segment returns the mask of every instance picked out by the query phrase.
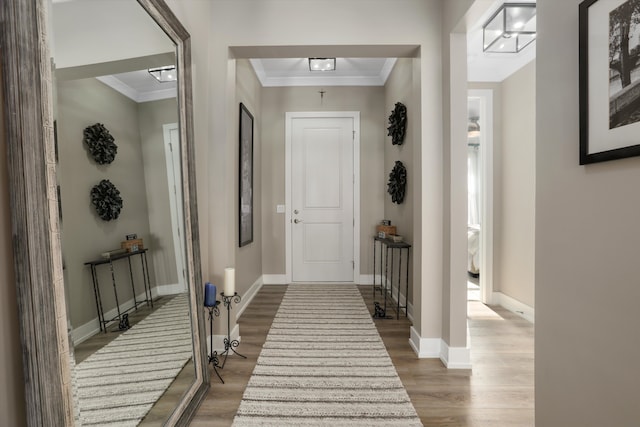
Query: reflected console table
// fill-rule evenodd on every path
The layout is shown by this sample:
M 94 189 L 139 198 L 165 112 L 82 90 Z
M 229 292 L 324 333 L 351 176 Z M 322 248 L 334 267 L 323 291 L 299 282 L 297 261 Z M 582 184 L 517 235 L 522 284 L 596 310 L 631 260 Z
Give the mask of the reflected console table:
M 142 304 L 153 305 L 146 253 L 149 249 L 139 249 L 141 250 L 114 255 L 109 258 L 102 258 L 92 261 L 86 262 L 85 265 L 90 265 L 95 299 L 98 316 L 101 331 L 107 332 L 107 324 L 116 320 L 119 320 L 119 330 L 129 329 L 127 313 L 132 310 L 137 310 L 138 306 Z M 125 259 L 128 263 L 130 281 L 134 302 L 133 306 L 125 310 L 121 310 L 118 297 L 118 293 L 115 276 L 114 262 Z M 108 265 L 111 275 L 111 279 L 116 305 L 117 315 L 110 319 L 105 319 L 105 314 L 103 309 L 97 270 L 99 265 Z M 145 295 L 144 300 L 137 301 L 131 257 L 139 256 L 141 261 L 144 291 Z
M 374 260 L 373 267 L 373 291 L 374 303 L 376 307 L 375 317 L 386 318 L 387 304 L 387 299 L 390 299 L 391 306 L 396 312 L 396 316 L 398 320 L 402 309 L 408 317 L 408 297 L 409 275 L 409 257 L 411 245 L 405 242 L 395 242 L 394 240 L 375 236 L 373 240 L 373 256 Z M 406 270 L 404 278 L 404 305 L 401 304 L 401 294 L 402 276 L 403 264 Z M 383 297 L 383 305 L 375 301 L 377 292 Z M 396 304 L 393 304 L 394 296 L 394 287 Z M 397 275 L 393 272 L 397 266 Z M 377 254 L 377 247 L 379 247 L 379 254 Z M 381 281 L 378 285 L 378 279 Z M 377 311 L 382 308 L 381 312 Z

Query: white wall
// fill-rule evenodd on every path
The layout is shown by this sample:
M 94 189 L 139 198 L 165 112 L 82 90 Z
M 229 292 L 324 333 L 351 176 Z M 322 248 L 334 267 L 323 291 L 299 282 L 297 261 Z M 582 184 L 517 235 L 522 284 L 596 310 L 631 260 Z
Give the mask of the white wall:
M 638 281 L 638 213 L 640 209 L 640 157 L 583 166 L 579 166 L 578 19 L 579 0 L 538 0 L 536 140 L 536 296 L 536 367 L 536 424 L 542 426 L 588 427 L 605 426 L 637 426 L 640 373 L 638 368 L 640 311 L 637 306 L 640 296 Z
M 57 68 L 75 67 L 140 57 L 174 51 L 174 46 L 163 31 L 158 27 L 150 16 L 134 1 L 94 0 L 90 1 L 71 1 L 55 2 L 51 9 L 54 41 L 51 45 L 52 52 Z

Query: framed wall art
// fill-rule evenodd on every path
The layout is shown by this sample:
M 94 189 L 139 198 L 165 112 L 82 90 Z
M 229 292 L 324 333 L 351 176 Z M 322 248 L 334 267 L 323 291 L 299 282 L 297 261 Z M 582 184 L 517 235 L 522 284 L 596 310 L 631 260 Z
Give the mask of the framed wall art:
M 640 155 L 640 0 L 584 0 L 579 7 L 579 71 L 580 113 L 580 165 L 618 159 Z
M 253 241 L 253 124 L 254 118 L 244 104 L 240 103 L 239 136 L 239 144 L 240 148 L 239 155 L 239 246 L 242 247 L 249 244 Z

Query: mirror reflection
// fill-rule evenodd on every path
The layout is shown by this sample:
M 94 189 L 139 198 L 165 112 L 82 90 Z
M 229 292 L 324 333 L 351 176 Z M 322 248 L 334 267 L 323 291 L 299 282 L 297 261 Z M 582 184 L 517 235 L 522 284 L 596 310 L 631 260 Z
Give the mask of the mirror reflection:
M 55 84 L 54 117 L 56 121 L 57 163 L 65 286 L 70 337 L 74 348 L 73 367 L 74 406 L 77 425 L 111 424 L 120 426 L 160 424 L 169 417 L 195 377 L 191 326 L 187 295 L 181 167 L 174 44 L 135 0 L 71 0 L 52 3 L 53 64 Z

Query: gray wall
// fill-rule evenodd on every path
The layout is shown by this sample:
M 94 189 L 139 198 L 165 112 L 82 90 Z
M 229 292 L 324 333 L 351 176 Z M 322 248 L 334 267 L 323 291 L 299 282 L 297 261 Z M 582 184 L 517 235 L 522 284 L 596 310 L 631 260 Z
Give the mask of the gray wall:
M 383 187 L 384 191 L 384 218 L 390 220 L 397 228 L 397 233 L 404 237 L 405 242 L 413 243 L 414 207 L 415 200 L 413 189 L 417 177 L 414 166 L 414 145 L 421 142 L 416 136 L 415 123 L 420 118 L 416 112 L 416 106 L 419 102 L 414 95 L 413 86 L 413 60 L 409 58 L 399 58 L 396 63 L 384 87 L 384 112 L 383 123 L 385 123 L 384 134 L 384 161 Z M 407 170 L 407 187 L 404 202 L 400 204 L 393 203 L 390 194 L 386 191 L 389 175 L 394 166 L 396 161 L 401 161 Z M 405 139 L 403 145 L 393 145 L 391 136 L 388 136 L 387 128 L 389 124 L 388 117 L 394 109 L 397 102 L 403 103 L 407 108 L 407 127 Z M 412 283 L 409 279 L 409 294 L 412 295 Z M 413 265 L 411 259 L 409 265 Z M 405 273 L 402 271 L 403 278 Z
M 640 208 L 640 157 L 583 166 L 579 166 L 578 17 L 580 0 L 538 0 L 537 80 L 536 169 L 536 342 L 536 423 L 541 426 L 589 427 L 604 426 L 637 426 L 640 376 L 638 367 L 640 311 L 637 306 L 640 299 L 638 279 L 638 212 Z
M 494 290 L 499 291 L 534 308 L 535 285 L 534 279 L 535 219 L 535 147 L 536 143 L 535 114 L 536 102 L 535 93 L 536 81 L 534 60 L 523 68 L 502 82 L 502 126 L 501 169 L 502 179 L 496 182 L 501 196 L 500 204 L 495 204 L 500 218 L 495 224 L 500 231 L 494 241 L 498 263 L 494 263 Z
M 469 89 L 488 89 L 493 91 L 493 122 L 494 236 L 494 253 L 493 290 L 513 298 L 529 306 L 534 308 L 535 280 L 534 268 L 535 256 L 535 146 L 536 142 L 535 115 L 536 100 L 535 95 L 536 76 L 534 60 L 517 72 L 500 83 L 469 83 Z
M 263 274 L 285 274 L 285 227 L 284 214 L 276 214 L 276 204 L 285 204 L 285 113 L 307 111 L 360 111 L 360 151 L 360 187 L 361 235 L 360 248 L 361 254 L 360 269 L 363 274 L 372 274 L 372 248 L 371 239 L 376 225 L 384 216 L 383 206 L 385 182 L 383 166 L 385 125 L 384 110 L 384 91 L 382 87 L 335 87 L 323 88 L 326 92 L 321 104 L 320 93 L 321 87 L 289 87 L 273 88 L 263 88 L 262 106 L 263 180 L 263 219 L 264 235 Z
M 253 243 L 239 248 L 239 235 L 236 239 L 236 286 L 240 295 L 245 295 L 247 290 L 262 276 L 262 266 L 263 250 L 269 252 L 270 248 L 263 248 L 262 223 L 262 212 L 264 208 L 262 202 L 262 190 L 263 186 L 261 157 L 263 149 L 262 128 L 262 104 L 261 100 L 262 88 L 248 60 L 238 60 L 236 66 L 236 88 L 237 106 L 236 112 L 239 118 L 239 103 L 243 103 L 250 112 L 254 118 L 253 165 Z M 239 203 L 235 202 L 236 234 L 238 234 Z M 235 179 L 236 194 L 239 194 L 239 180 Z M 236 152 L 237 158 L 236 165 L 239 164 L 239 144 Z
M 4 120 L 0 118 L 0 266 L 0 425 L 13 426 L 21 426 L 26 425 L 24 383 L 19 323 L 17 309 L 17 300 L 14 270 L 11 223 L 11 217 L 9 207 L 9 186 L 7 160 L 7 148 L 5 140 Z M 4 117 L 3 109 L 2 84 L 0 87 L 0 117 Z M 0 81 L 2 77 L 2 72 L 0 68 Z
M 165 100 L 141 103 L 137 105 L 139 133 L 142 146 L 144 178 L 149 219 L 149 233 L 146 237 L 145 244 L 154 249 L 148 255 L 152 262 L 155 274 L 155 285 L 170 285 L 178 283 L 178 273 L 176 269 L 176 257 L 173 238 L 171 216 L 163 130 L 163 124 L 178 123 L 178 107 L 176 98 L 165 99 Z
M 69 310 L 71 323 L 74 328 L 82 325 L 97 317 L 90 269 L 83 263 L 99 258 L 102 252 L 120 247 L 120 242 L 125 239 L 126 234 L 135 233 L 149 245 L 149 226 L 145 184 L 137 109 L 137 104 L 94 79 L 58 82 L 57 95 L 58 138 L 59 156 L 58 179 L 61 187 L 63 260 L 65 267 L 65 285 L 70 306 Z M 118 147 L 118 152 L 114 161 L 108 165 L 97 165 L 83 145 L 83 129 L 97 122 L 103 123 L 113 136 Z M 119 190 L 124 203 L 119 219 L 106 222 L 99 218 L 90 200 L 90 190 L 103 179 L 109 179 Z M 119 303 L 132 299 L 127 262 L 115 263 Z M 104 312 L 115 307 L 115 300 L 109 286 L 111 282 L 108 266 L 98 268 Z M 142 277 L 138 260 L 133 258 L 134 277 Z M 137 294 L 143 293 L 142 282 L 138 280 Z M 151 282 L 154 283 L 152 263 L 150 262 Z

